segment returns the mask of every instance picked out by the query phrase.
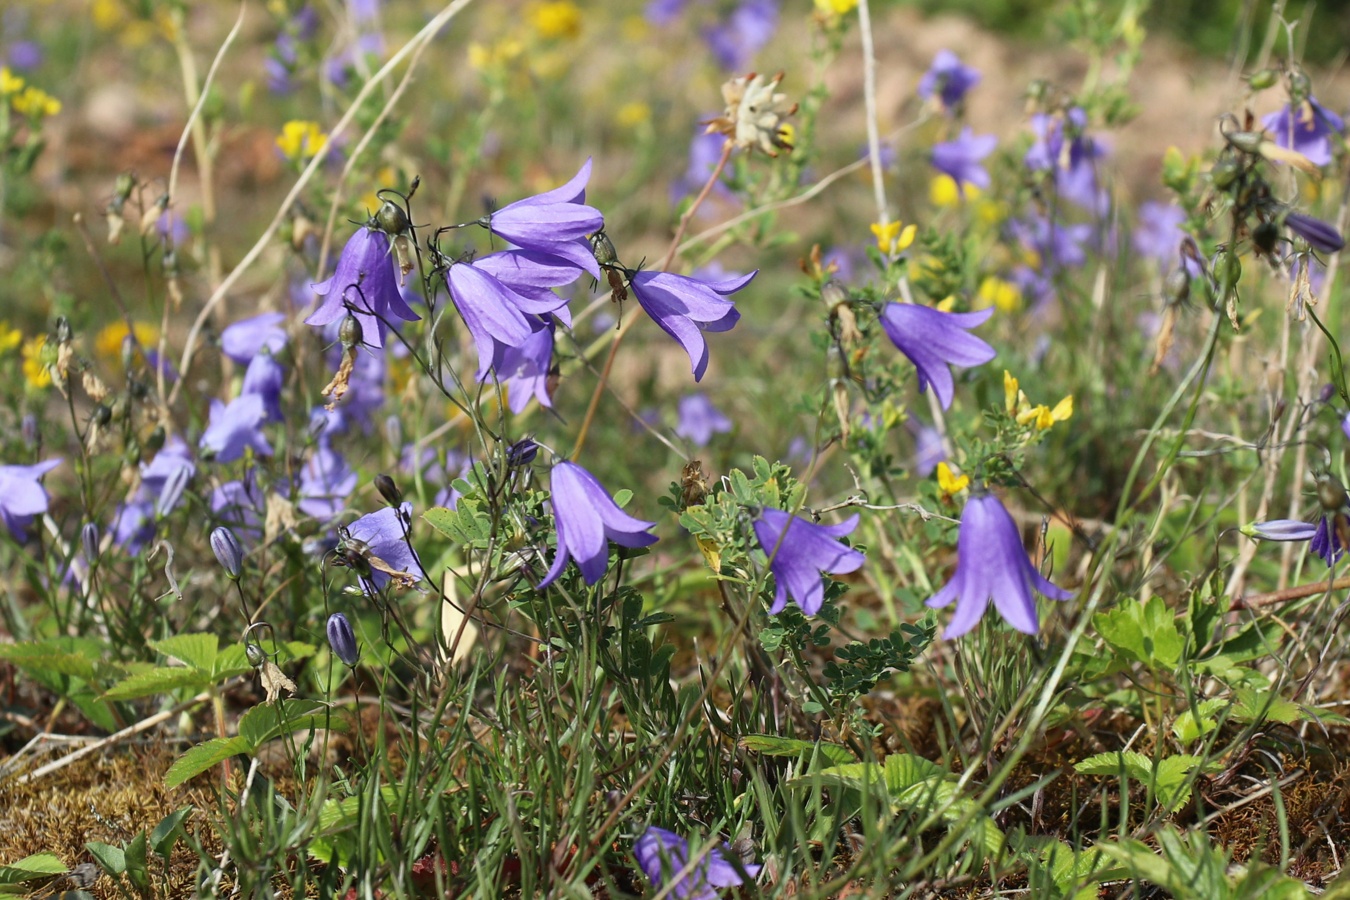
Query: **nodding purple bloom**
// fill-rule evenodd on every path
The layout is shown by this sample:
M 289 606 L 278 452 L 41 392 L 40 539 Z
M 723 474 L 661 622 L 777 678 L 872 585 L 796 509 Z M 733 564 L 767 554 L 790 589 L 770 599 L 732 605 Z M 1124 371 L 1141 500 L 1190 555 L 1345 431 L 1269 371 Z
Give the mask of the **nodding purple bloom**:
M 321 441 L 300 471 L 296 506 L 302 513 L 322 521 L 327 521 L 337 516 L 345 508 L 345 500 L 355 489 L 358 479 L 357 473 L 348 465 L 342 454 L 331 448 L 326 440 Z
M 1314 249 L 1326 253 L 1336 253 L 1346 245 L 1344 239 L 1332 225 L 1310 216 L 1291 211 L 1286 214 L 1284 221 L 1289 230 L 1303 239 Z
M 682 345 L 689 357 L 695 381 L 701 380 L 706 370 L 709 357 L 703 331 L 720 332 L 730 330 L 741 317 L 733 303 L 723 298 L 742 289 L 756 276 L 757 270 L 741 277 L 715 282 L 702 282 L 690 277 L 648 270 L 628 273 L 632 292 L 641 307 L 661 328 Z
M 732 422 L 702 393 L 694 393 L 682 397 L 678 402 L 678 420 L 675 430 L 675 434 L 686 439 L 695 447 L 702 448 L 710 442 L 714 434 L 730 432 L 732 428 Z
M 1104 212 L 1110 198 L 1097 185 L 1095 160 L 1105 154 L 1105 149 L 1095 140 L 1085 135 L 1087 116 L 1084 110 L 1075 106 L 1065 115 L 1036 114 L 1032 117 L 1031 126 L 1036 135 L 1036 140 L 1023 159 L 1029 169 L 1040 171 L 1053 170 L 1058 194 L 1087 209 L 1100 213 Z
M 1033 590 L 1053 600 L 1069 600 L 1074 594 L 1057 587 L 1043 577 L 1032 564 L 1023 546 L 1017 525 L 997 497 L 991 493 L 972 492 L 963 511 L 959 528 L 957 569 L 950 581 L 926 602 L 929 607 L 938 608 L 956 601 L 956 610 L 943 636 L 955 638 L 967 633 L 982 617 L 991 599 L 1001 616 L 1014 628 L 1027 634 L 1035 634 L 1039 627 Z
M 129 555 L 135 556 L 155 535 L 154 506 L 153 502 L 148 500 L 132 500 L 117 507 L 112 525 L 114 544 L 125 549 Z
M 238 321 L 226 327 L 221 333 L 221 351 L 237 364 L 247 365 L 265 348 L 274 355 L 280 353 L 288 344 L 288 336 L 282 325 L 286 317 L 284 313 L 271 312 Z
M 1298 520 L 1283 519 L 1245 525 L 1240 528 L 1242 534 L 1261 540 L 1284 542 L 1310 542 L 1310 550 L 1330 567 L 1345 551 L 1333 519 L 1339 514 L 1324 514 L 1320 516 L 1315 524 Z
M 1065 225 L 1041 215 L 1033 215 L 1029 218 L 1014 220 L 1010 225 L 1011 234 L 1024 246 L 1036 253 L 1040 260 L 1040 272 L 1051 275 L 1065 267 L 1080 267 L 1088 260 L 1083 245 L 1092 235 L 1093 229 L 1090 224 L 1084 223 Z
M 1344 133 L 1344 122 L 1342 118 L 1324 107 L 1315 100 L 1310 98 L 1298 107 L 1288 105 L 1277 111 L 1262 117 L 1262 127 L 1273 135 L 1276 143 L 1280 146 L 1300 153 L 1316 166 L 1327 166 L 1332 160 L 1332 133 Z
M 355 666 L 359 658 L 359 649 L 356 638 L 350 624 L 344 614 L 339 612 L 331 615 L 327 621 L 326 629 L 328 641 L 333 652 L 347 667 Z
M 1200 263 L 1196 260 L 1181 254 L 1181 246 L 1186 235 L 1181 226 L 1186 219 L 1186 212 L 1177 204 L 1165 204 L 1149 201 L 1140 205 L 1138 222 L 1132 236 L 1132 246 L 1139 255 L 1156 260 L 1164 275 L 1175 268 L 1179 262 L 1188 276 L 1195 277 L 1201 273 Z
M 1332 566 L 1345 552 L 1337 525 L 1337 519 L 1343 514 L 1338 513 L 1324 513 L 1320 518 L 1309 546 L 1312 553 L 1322 558 L 1328 567 Z
M 527 296 L 509 286 L 493 274 L 490 267 L 481 264 L 491 257 L 479 261 L 459 263 L 450 266 L 445 275 L 451 299 L 474 340 L 480 361 L 475 377 L 480 382 L 485 380 L 489 371 L 501 364 L 507 349 L 525 344 L 536 332 L 527 315 L 546 314 L 564 306 L 566 301 L 549 291 L 544 291 L 547 297 L 540 295 Z
M 967 330 L 982 324 L 993 315 L 993 308 L 967 313 L 947 313 L 915 304 L 888 303 L 879 315 L 883 329 L 892 342 L 916 366 L 920 391 L 925 391 L 930 382 L 943 408 L 949 408 L 952 401 L 954 386 L 949 366 L 971 367 L 988 362 L 996 356 L 994 348 L 980 338 L 968 334 Z
M 496 234 L 520 248 L 562 257 L 598 279 L 600 275 L 598 266 L 586 240 L 588 235 L 602 229 L 604 222 L 602 214 L 592 207 L 584 205 L 585 191 L 591 172 L 592 162 L 588 159 L 573 178 L 558 188 L 514 202 L 494 212 L 480 221 Z
M 920 97 L 927 100 L 937 96 L 946 112 L 951 113 L 963 100 L 967 92 L 979 83 L 982 77 L 979 71 L 971 67 L 965 66 L 957 56 L 949 50 L 943 49 L 938 52 L 926 73 L 922 76 L 917 92 Z
M 649 0 L 643 13 L 649 23 L 658 27 L 669 25 L 683 13 L 688 0 Z
M 964 188 L 967 183 L 982 189 L 988 189 L 991 177 L 980 162 L 991 153 L 997 144 L 997 137 L 993 135 L 974 135 L 970 127 L 965 127 L 956 141 L 936 144 L 932 151 L 932 164 L 939 171 L 951 177 L 957 184 L 961 196 L 965 197 Z
M 168 440 L 150 463 L 141 465 L 141 483 L 135 499 L 152 502 L 156 513 L 162 517 L 172 511 L 177 505 L 187 484 L 196 472 L 188 447 L 181 437 L 175 435 Z
M 357 519 L 345 531 L 350 538 L 364 543 L 372 556 L 377 558 L 394 571 L 405 572 L 417 581 L 421 579 L 420 561 L 405 538 L 404 525 L 411 519 L 411 503 L 405 503 L 399 508 L 387 507 Z M 382 590 L 390 579 L 390 575 L 372 568 L 369 578 L 361 578 L 363 590 L 372 586 L 377 591 Z
M 807 616 L 816 614 L 825 602 L 821 573 L 844 574 L 856 571 L 866 561 L 863 554 L 844 545 L 835 539 L 850 535 L 861 518 L 856 514 L 834 526 L 817 525 L 778 509 L 765 507 L 752 525 L 761 548 L 769 558 L 769 567 L 776 580 L 775 598 L 769 612 L 776 615 L 785 608 L 789 595 Z
M 261 540 L 266 508 L 264 492 L 256 481 L 256 470 L 251 468 L 242 479 L 224 483 L 213 490 L 210 503 L 212 512 L 219 521 L 229 526 L 238 534 L 253 540 Z
M 378 228 L 362 226 L 348 241 L 340 255 L 334 275 L 326 281 L 313 285 L 314 292 L 326 299 L 304 322 L 311 325 L 325 325 L 340 320 L 349 309 L 361 324 L 365 343 L 381 348 L 387 331 L 386 323 L 391 317 L 411 322 L 421 318 L 410 309 L 398 287 L 397 264 L 391 252 L 388 236 Z
M 937 464 L 947 459 L 941 433 L 935 428 L 921 422 L 916 418 L 912 417 L 906 420 L 906 427 L 915 437 L 915 452 L 913 464 L 916 475 L 920 478 L 927 478 L 936 468 Z
M 719 847 L 710 847 L 678 882 L 670 884 L 671 880 L 690 864 L 688 841 L 677 834 L 651 825 L 635 842 L 633 852 L 639 866 L 655 888 L 663 891 L 666 895 L 684 900 L 717 900 L 718 894 L 714 889 L 734 887 L 743 884 L 743 876 L 755 877 L 762 866 L 744 863 L 739 869 L 729 861 Z
M 11 535 L 19 542 L 26 541 L 28 529 L 34 517 L 47 512 L 49 504 L 48 495 L 39 479 L 62 462 L 62 458 L 55 458 L 32 465 L 0 465 L 0 516 Z
M 256 395 L 262 399 L 264 407 L 264 422 L 280 422 L 285 418 L 281 405 L 281 394 L 285 378 L 285 370 L 269 351 L 258 353 L 248 365 L 241 385 L 241 395 Z
M 536 589 L 541 591 L 560 576 L 569 558 L 575 560 L 587 584 L 594 585 L 604 576 L 608 559 L 607 540 L 628 548 L 646 547 L 656 542 L 658 537 L 648 532 L 656 523 L 636 519 L 619 508 L 605 488 L 582 466 L 563 460 L 554 466 L 550 475 L 550 502 L 555 522 L 557 541 L 554 562 Z
M 731 72 L 743 72 L 748 69 L 754 56 L 769 41 L 777 27 L 778 7 L 776 0 L 742 0 L 725 22 L 703 29 L 703 37 L 714 57 L 722 68 Z
M 497 375 L 507 391 L 509 407 L 513 413 L 519 414 L 532 398 L 537 399 L 541 406 L 548 408 L 552 407 L 549 385 L 553 351 L 554 324 L 550 321 L 542 321 L 530 316 L 535 323 L 535 329 L 530 337 L 520 345 L 503 349 L 496 369 Z
M 223 526 L 217 526 L 211 533 L 209 537 L 209 543 L 217 559 L 229 578 L 238 579 L 241 572 L 244 552 L 241 544 L 230 528 Z
M 211 400 L 208 425 L 199 442 L 199 448 L 203 454 L 212 455 L 217 462 L 226 463 L 242 458 L 246 448 L 251 447 L 257 455 L 272 456 L 273 450 L 261 430 L 266 414 L 265 402 L 261 396 L 254 394 L 240 395 L 227 406 L 218 400 Z

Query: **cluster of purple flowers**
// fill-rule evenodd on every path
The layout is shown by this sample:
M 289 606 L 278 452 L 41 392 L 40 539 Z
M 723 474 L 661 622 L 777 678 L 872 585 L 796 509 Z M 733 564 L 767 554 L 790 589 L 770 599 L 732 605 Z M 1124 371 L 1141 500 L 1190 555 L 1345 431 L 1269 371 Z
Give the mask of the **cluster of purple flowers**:
M 744 72 L 750 67 L 754 57 L 768 42 L 778 27 L 778 0 L 742 0 L 725 17 L 701 29 L 701 35 L 717 63 L 725 70 L 731 72 Z M 647 20 L 658 27 L 666 27 L 683 15 L 690 0 L 649 0 L 645 12 Z

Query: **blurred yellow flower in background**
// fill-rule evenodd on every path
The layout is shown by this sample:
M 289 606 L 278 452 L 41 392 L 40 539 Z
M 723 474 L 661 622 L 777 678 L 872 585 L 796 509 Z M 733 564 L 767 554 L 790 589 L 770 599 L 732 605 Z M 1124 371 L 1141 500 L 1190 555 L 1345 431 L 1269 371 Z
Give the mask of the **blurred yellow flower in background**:
M 916 225 L 911 224 L 902 228 L 902 222 L 894 221 L 883 225 L 879 223 L 871 223 L 870 228 L 877 241 L 878 248 L 883 254 L 895 255 L 907 249 L 914 241 L 916 234 Z
M 126 323 L 118 320 L 103 327 L 94 338 L 94 350 L 97 357 L 111 364 L 121 364 L 123 342 L 129 333 Z M 144 322 L 135 322 L 134 326 L 136 339 L 142 347 L 153 347 L 157 345 L 159 337 L 158 328 L 152 324 Z
M 1022 301 L 1021 289 L 1015 284 L 995 276 L 988 276 L 980 283 L 975 304 L 976 308 L 986 308 L 992 305 L 1002 313 L 1011 313 L 1020 309 Z
M 16 329 L 11 327 L 7 322 L 0 322 L 0 355 L 9 353 L 19 346 L 22 341 L 22 333 Z
M 47 339 L 46 335 L 37 335 L 24 342 L 22 349 L 23 362 L 22 369 L 25 380 L 29 387 L 40 389 L 50 386 L 53 380 L 47 362 L 42 358 Z
M 546 40 L 575 39 L 580 35 L 582 20 L 582 13 L 576 5 L 568 0 L 551 0 L 551 2 L 535 3 L 527 9 L 527 17 L 531 26 L 540 37 Z
M 327 136 L 316 122 L 303 120 L 292 120 L 284 123 L 281 134 L 276 138 L 276 145 L 286 158 L 293 160 L 307 159 L 312 157 L 326 146 Z

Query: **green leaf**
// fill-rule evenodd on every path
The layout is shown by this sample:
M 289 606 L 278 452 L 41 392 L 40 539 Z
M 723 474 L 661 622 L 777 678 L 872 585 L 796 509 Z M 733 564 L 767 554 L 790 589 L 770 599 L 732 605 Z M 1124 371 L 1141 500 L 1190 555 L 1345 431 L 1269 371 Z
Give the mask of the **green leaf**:
M 208 687 L 213 681 L 210 673 L 195 668 L 185 667 L 160 667 L 147 671 L 134 674 L 115 685 L 103 694 L 105 700 L 121 701 L 160 694 L 186 687 L 198 690 Z
M 174 843 L 179 835 L 183 834 L 182 824 L 195 808 L 189 804 L 164 817 L 156 826 L 150 834 L 150 843 L 151 849 L 168 863 Z
M 94 678 L 94 662 L 87 655 L 62 649 L 58 643 L 53 641 L 40 641 L 15 644 L 0 645 L 0 659 L 8 660 L 18 667 L 31 672 L 45 672 L 76 677 L 88 681 Z
M 170 789 L 175 788 L 199 774 L 235 755 L 248 753 L 252 750 L 247 741 L 239 737 L 230 738 L 213 738 L 188 750 L 171 765 L 165 776 L 165 786 Z
M 29 856 L 12 863 L 0 867 L 0 885 L 16 884 L 62 874 L 69 871 L 61 859 L 51 853 L 41 853 Z
M 85 846 L 103 871 L 114 876 L 121 876 L 126 870 L 126 855 L 122 848 L 99 842 L 87 842 Z
M 345 726 L 345 718 L 320 711 L 326 708 L 321 702 L 298 698 L 292 698 L 275 702 L 256 705 L 241 717 L 238 727 L 239 738 L 245 742 L 249 753 L 268 741 L 285 733 L 323 727 L 330 727 L 336 730 Z
M 1138 601 L 1127 601 L 1115 609 L 1094 615 L 1093 623 L 1104 639 L 1115 649 L 1155 670 L 1173 669 L 1180 660 L 1185 643 L 1177 627 L 1174 615 L 1160 596 L 1155 595 L 1145 604 Z
M 1082 774 L 1105 776 L 1115 776 L 1123 773 L 1132 779 L 1146 783 L 1150 780 L 1153 769 L 1152 759 L 1142 754 L 1132 751 L 1111 751 L 1086 758 L 1075 765 L 1075 770 Z
M 854 761 L 853 753 L 843 746 L 824 742 L 813 742 L 764 734 L 744 735 L 739 742 L 744 749 L 770 756 L 796 758 L 804 755 L 808 758 L 818 750 L 821 756 L 833 764 L 846 764 Z
M 1234 691 L 1236 701 L 1232 715 L 1236 721 L 1245 722 L 1271 721 L 1283 724 L 1288 724 L 1305 717 L 1302 709 L 1292 702 L 1280 697 L 1272 691 L 1260 691 L 1249 688 L 1239 688 Z
M 219 643 L 217 635 L 210 633 L 192 633 L 170 637 L 163 640 L 150 642 L 151 646 L 164 655 L 181 661 L 188 666 L 208 673 L 212 671 L 218 652 Z
M 148 895 L 150 888 L 150 882 L 147 861 L 147 839 L 145 831 L 141 830 L 126 847 L 124 853 L 127 877 L 142 895 Z
M 1226 701 L 1220 698 L 1214 698 L 1200 702 L 1196 709 L 1183 712 L 1173 724 L 1173 732 L 1179 742 L 1185 745 L 1192 744 L 1218 727 L 1218 721 L 1214 714 L 1226 705 Z
M 892 797 L 897 797 L 904 791 L 916 785 L 935 779 L 945 779 L 950 773 L 939 765 L 921 757 L 909 754 L 891 754 L 884 759 L 884 776 L 888 791 Z

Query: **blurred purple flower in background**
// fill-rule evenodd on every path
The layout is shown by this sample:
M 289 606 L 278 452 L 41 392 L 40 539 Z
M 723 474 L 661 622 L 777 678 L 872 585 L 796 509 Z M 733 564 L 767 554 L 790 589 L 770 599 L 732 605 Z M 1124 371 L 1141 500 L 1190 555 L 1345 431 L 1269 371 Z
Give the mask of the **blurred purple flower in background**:
M 723 297 L 745 288 L 757 273 L 758 269 L 744 276 L 706 283 L 693 278 L 670 273 L 647 270 L 628 274 L 633 295 L 643 309 L 662 329 L 683 346 L 690 359 L 695 381 L 701 380 L 708 363 L 708 350 L 703 331 L 721 332 L 730 330 L 741 317 L 733 303 Z
M 358 476 L 339 452 L 331 448 L 326 440 L 321 440 L 310 457 L 301 469 L 299 475 L 296 506 L 302 513 L 322 521 L 332 520 L 345 508 L 345 502 L 357 485 Z
M 920 478 L 926 478 L 933 473 L 938 463 L 947 459 L 941 433 L 935 428 L 911 416 L 906 422 L 906 426 L 915 439 L 915 452 L 913 464 L 916 475 Z
M 670 189 L 671 204 L 677 204 L 687 197 L 696 196 L 702 189 L 720 159 L 726 139 L 723 135 L 716 133 L 707 133 L 701 123 L 696 126 L 697 130 L 689 145 L 689 162 L 684 174 L 672 182 Z M 709 196 L 732 202 L 740 203 L 726 183 L 727 173 L 724 171 L 712 188 Z M 705 120 L 714 116 L 704 116 Z
M 1097 183 L 1096 160 L 1105 155 L 1106 150 L 1099 142 L 1086 135 L 1087 115 L 1083 109 L 1075 107 L 1063 115 L 1037 114 L 1031 117 L 1031 127 L 1037 138 L 1024 157 L 1024 164 L 1033 171 L 1053 171 L 1057 191 L 1060 196 L 1099 215 L 1104 214 L 1109 205 L 1109 196 Z
M 650 24 L 661 27 L 671 24 L 682 14 L 689 0 L 649 0 L 644 11 L 644 16 Z
M 743 72 L 748 70 L 754 57 L 772 37 L 778 22 L 778 5 L 776 0 L 742 0 L 725 21 L 703 29 L 703 37 L 714 57 L 722 68 L 730 72 Z
M 210 503 L 212 512 L 220 522 L 229 526 L 237 535 L 255 541 L 261 538 L 266 509 L 266 503 L 263 491 L 256 482 L 256 469 L 251 466 L 242 479 L 223 483 L 212 491 Z
M 551 408 L 552 402 L 549 392 L 549 375 L 552 361 L 554 326 L 551 320 L 543 321 L 531 316 L 536 326 L 530 337 L 518 346 L 504 348 L 496 369 L 498 377 L 507 390 L 509 407 L 513 413 L 519 414 L 532 398 L 537 399 L 541 406 Z
M 991 599 L 1001 616 L 1014 628 L 1030 635 L 1038 631 L 1038 620 L 1033 590 L 1053 600 L 1069 600 L 1073 594 L 1050 583 L 1034 567 L 1023 546 L 1017 525 L 997 497 L 991 493 L 972 492 L 963 511 L 959 528 L 957 569 L 950 582 L 925 602 L 929 607 L 938 608 L 956 601 L 956 610 L 944 633 L 946 639 L 956 638 L 968 632 L 982 617 Z
M 704 393 L 693 393 L 682 397 L 678 402 L 678 421 L 674 430 L 675 434 L 686 439 L 695 447 L 702 448 L 710 442 L 714 434 L 730 432 L 732 428 L 732 422 L 714 406 Z
M 555 464 L 550 474 L 550 503 L 554 516 L 557 538 L 554 562 L 536 589 L 541 591 L 559 577 L 570 558 L 575 560 L 587 584 L 594 585 L 604 576 L 608 561 L 607 542 L 611 540 L 623 547 L 634 548 L 646 547 L 656 542 L 658 537 L 648 532 L 656 523 L 636 519 L 620 509 L 597 479 L 581 466 L 567 460 Z
M 822 573 L 837 574 L 851 573 L 861 567 L 866 558 L 862 553 L 846 546 L 835 539 L 847 536 L 857 527 L 860 517 L 856 514 L 833 526 L 815 524 L 781 510 L 765 507 L 752 525 L 760 547 L 769 559 L 769 567 L 776 580 L 775 596 L 769 612 L 775 615 L 783 610 L 790 595 L 805 615 L 815 615 L 824 603 Z
M 1316 166 L 1326 166 L 1331 162 L 1333 145 L 1330 137 L 1333 133 L 1340 134 L 1344 132 L 1344 122 L 1342 118 L 1324 107 L 1314 99 L 1309 98 L 1306 103 L 1296 107 L 1289 105 L 1262 117 L 1262 127 L 1273 135 L 1276 143 L 1280 146 L 1300 153 Z
M 961 196 L 965 197 L 965 185 L 970 184 L 983 190 L 989 187 L 990 177 L 981 163 L 997 146 L 997 138 L 993 135 L 974 135 L 971 128 L 965 127 L 956 141 L 939 143 L 934 146 L 932 152 L 932 164 L 939 171 L 949 176 L 957 183 Z
M 248 365 L 264 347 L 273 354 L 278 354 L 287 346 L 288 337 L 283 325 L 286 315 L 279 312 L 267 312 L 233 323 L 221 331 L 221 351 L 237 364 Z
M 264 406 L 265 422 L 281 422 L 285 417 L 281 405 L 281 392 L 284 385 L 285 371 L 268 350 L 257 354 L 249 364 L 242 381 L 241 395 L 256 395 L 262 398 Z
M 675 833 L 650 825 L 634 844 L 633 852 L 639 866 L 655 888 L 666 895 L 684 900 L 716 900 L 718 893 L 712 889 L 734 887 L 743 884 L 742 872 L 752 878 L 757 875 L 761 867 L 754 864 L 742 864 L 740 871 L 728 861 L 722 850 L 716 847 L 708 848 L 691 870 L 672 885 L 670 880 L 690 863 L 688 840 Z
M 272 456 L 273 450 L 261 430 L 266 414 L 265 402 L 261 396 L 253 394 L 239 396 L 227 405 L 216 399 L 211 400 L 208 425 L 199 442 L 200 451 L 220 463 L 228 463 L 241 458 L 246 448 L 251 447 L 257 455 Z
M 39 479 L 62 463 L 62 458 L 54 458 L 32 465 L 0 465 L 0 517 L 15 540 L 21 543 L 27 539 L 27 531 L 34 517 L 48 511 L 48 494 Z
M 1140 205 L 1136 227 L 1132 235 L 1132 247 L 1139 255 L 1156 260 L 1162 272 L 1166 274 L 1176 267 L 1179 261 L 1189 276 L 1194 277 L 1200 274 L 1200 265 L 1198 261 L 1181 255 L 1180 250 L 1185 234 L 1180 225 L 1187 219 L 1185 211 L 1178 205 L 1146 201 Z
M 946 112 L 950 113 L 963 101 L 966 93 L 980 82 L 982 76 L 978 70 L 963 64 L 959 58 L 949 50 L 943 49 L 937 53 L 930 67 L 921 78 L 917 92 L 922 99 L 929 100 L 936 97 Z
M 180 437 L 174 434 L 165 444 L 150 463 L 141 465 L 141 482 L 135 499 L 152 503 L 155 511 L 160 517 L 166 515 L 176 507 L 188 480 L 196 473 L 187 443 Z
M 399 287 L 395 272 L 396 263 L 391 253 L 388 236 L 378 228 L 362 226 L 346 243 L 339 258 L 334 276 L 313 286 L 313 292 L 325 299 L 305 321 L 309 325 L 323 326 L 339 320 L 350 310 L 362 326 L 363 341 L 371 346 L 382 347 L 387 329 L 386 322 L 392 318 L 413 321 L 421 318 L 409 308 Z
M 949 408 L 953 397 L 954 385 L 949 366 L 973 367 L 989 361 L 997 355 L 994 347 L 966 331 L 982 324 L 992 316 L 994 308 L 967 313 L 946 313 L 921 305 L 905 303 L 888 303 L 881 313 L 880 319 L 883 329 L 892 342 L 916 367 L 920 392 L 925 391 L 930 382 L 943 408 Z

